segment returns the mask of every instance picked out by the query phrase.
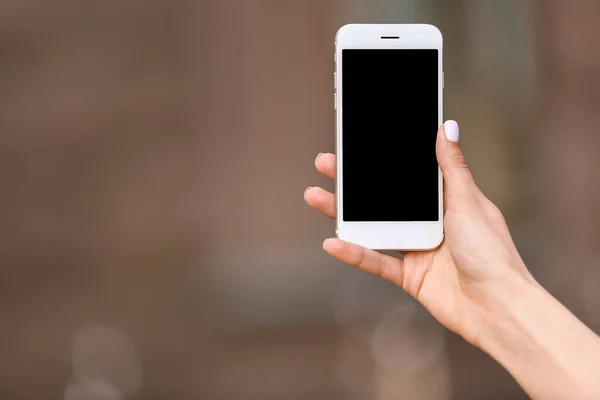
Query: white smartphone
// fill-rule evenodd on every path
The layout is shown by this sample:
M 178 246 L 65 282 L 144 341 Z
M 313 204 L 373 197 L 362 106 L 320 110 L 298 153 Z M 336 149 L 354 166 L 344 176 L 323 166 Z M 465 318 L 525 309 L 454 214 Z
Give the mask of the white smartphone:
M 429 250 L 438 247 L 443 239 L 443 179 L 435 154 L 437 131 L 442 122 L 443 71 L 442 62 L 442 34 L 435 26 L 422 24 L 350 24 L 338 29 L 335 40 L 335 86 L 337 174 L 336 192 L 337 210 L 337 237 L 376 250 Z

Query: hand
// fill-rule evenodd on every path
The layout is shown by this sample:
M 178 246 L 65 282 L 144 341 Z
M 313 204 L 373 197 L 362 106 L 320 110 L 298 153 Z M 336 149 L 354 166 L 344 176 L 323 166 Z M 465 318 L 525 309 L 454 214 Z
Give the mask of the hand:
M 502 214 L 478 189 L 468 169 L 458 143 L 458 124 L 450 120 L 438 130 L 436 150 L 438 161 L 444 175 L 445 239 L 438 249 L 425 252 L 407 252 L 402 259 L 384 254 L 336 239 L 327 239 L 322 246 L 328 253 L 342 261 L 397 284 L 423 304 L 437 320 L 489 354 L 506 368 L 533 399 L 600 399 L 600 338 L 580 321 L 537 283 L 527 270 L 515 247 Z M 335 214 L 335 195 L 320 188 L 307 188 L 305 198 L 310 206 L 333 218 Z M 334 179 L 336 164 L 334 154 L 320 154 L 315 161 L 317 170 Z
M 436 151 L 438 161 L 444 176 L 445 239 L 437 249 L 430 251 L 405 253 L 403 259 L 388 255 L 337 239 L 327 239 L 323 244 L 324 249 L 335 258 L 397 284 L 423 304 L 438 321 L 470 342 L 478 346 L 480 333 L 495 306 L 512 292 L 506 288 L 525 283 L 536 284 L 521 259 L 513 242 L 502 214 L 496 206 L 486 198 L 476 185 L 468 168 L 458 143 L 458 125 L 453 120 L 442 125 L 438 131 Z M 306 189 L 304 196 L 309 206 L 335 219 L 335 195 L 318 187 Z M 335 179 L 336 163 L 334 154 L 320 154 L 315 161 L 317 170 L 327 176 Z

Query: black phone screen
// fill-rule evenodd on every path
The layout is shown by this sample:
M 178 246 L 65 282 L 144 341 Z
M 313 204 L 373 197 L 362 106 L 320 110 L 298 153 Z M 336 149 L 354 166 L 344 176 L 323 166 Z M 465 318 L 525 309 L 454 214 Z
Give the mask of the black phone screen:
M 341 126 L 342 132 L 342 220 L 348 221 L 439 221 L 438 165 L 435 152 L 436 138 L 438 127 L 438 49 L 343 49 L 342 54 Z

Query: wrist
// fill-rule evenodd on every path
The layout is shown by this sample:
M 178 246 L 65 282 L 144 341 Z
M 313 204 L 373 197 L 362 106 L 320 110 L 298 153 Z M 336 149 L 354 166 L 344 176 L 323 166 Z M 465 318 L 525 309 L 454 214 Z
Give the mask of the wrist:
M 545 291 L 534 278 L 513 268 L 513 273 L 502 278 L 492 289 L 485 305 L 478 338 L 478 346 L 493 357 L 498 350 L 502 349 L 525 356 L 533 343 L 526 328 L 527 313 L 533 312 L 532 309 L 541 304 Z
M 567 398 L 597 398 L 600 394 L 600 384 L 595 373 L 600 363 L 600 339 L 531 277 L 523 274 L 516 274 L 500 286 L 491 301 L 481 327 L 478 346 L 505 367 L 515 378 L 532 398 L 562 399 Z
M 510 266 L 498 269 L 511 271 L 489 283 L 485 290 L 486 295 L 481 304 L 481 315 L 480 319 L 477 346 L 487 352 L 498 342 L 511 341 L 510 335 L 511 331 L 510 326 L 518 324 L 518 314 L 520 309 L 539 291 L 543 289 L 528 272 L 525 266 L 519 267 Z

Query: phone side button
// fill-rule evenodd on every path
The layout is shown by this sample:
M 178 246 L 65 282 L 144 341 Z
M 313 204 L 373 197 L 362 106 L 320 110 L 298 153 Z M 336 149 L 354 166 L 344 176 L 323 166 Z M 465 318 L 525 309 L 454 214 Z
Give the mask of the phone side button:
M 334 110 L 337 109 L 337 96 L 335 92 L 334 95 Z
M 445 75 L 443 72 L 442 77 L 442 88 L 446 87 L 445 86 Z

